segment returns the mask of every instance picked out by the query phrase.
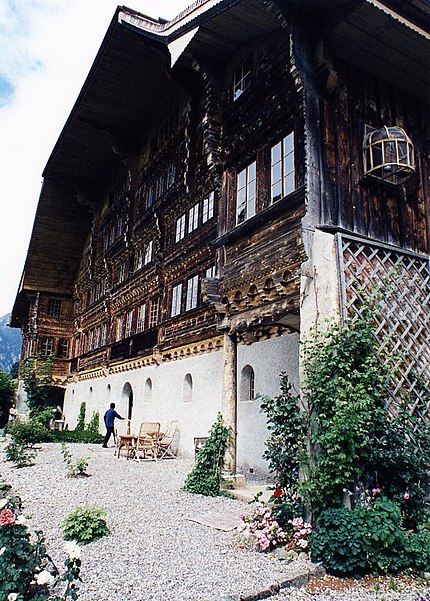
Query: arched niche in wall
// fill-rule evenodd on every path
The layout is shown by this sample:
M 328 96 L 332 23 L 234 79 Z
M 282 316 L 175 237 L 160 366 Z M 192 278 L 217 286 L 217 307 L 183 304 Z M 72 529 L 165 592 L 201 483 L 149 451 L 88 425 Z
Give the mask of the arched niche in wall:
M 151 378 L 147 378 L 145 382 L 144 393 L 144 403 L 149 405 L 152 401 L 152 389 L 153 387 Z
M 240 387 L 240 401 L 243 402 L 250 401 L 255 399 L 255 374 L 253 369 L 251 365 L 246 365 L 242 370 L 241 374 Z
M 192 400 L 192 396 L 193 382 L 191 374 L 186 374 L 184 379 L 183 386 L 183 402 L 186 403 L 190 403 Z
M 130 420 L 132 419 L 133 407 L 134 400 L 133 395 L 133 391 L 131 386 L 129 382 L 126 382 L 123 387 L 121 397 L 121 410 L 126 412 L 126 416 L 122 415 L 122 417 L 125 417 Z

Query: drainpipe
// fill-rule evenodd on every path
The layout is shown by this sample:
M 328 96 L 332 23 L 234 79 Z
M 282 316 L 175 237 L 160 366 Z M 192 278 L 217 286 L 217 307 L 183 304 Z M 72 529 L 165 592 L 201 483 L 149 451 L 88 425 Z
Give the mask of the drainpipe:
M 231 334 L 224 331 L 224 344 L 223 348 L 224 352 L 223 377 L 222 403 L 221 412 L 226 426 L 230 428 L 232 434 L 227 448 L 225 460 L 225 468 L 228 473 L 232 475 L 236 474 L 237 452 L 237 339 L 236 334 Z

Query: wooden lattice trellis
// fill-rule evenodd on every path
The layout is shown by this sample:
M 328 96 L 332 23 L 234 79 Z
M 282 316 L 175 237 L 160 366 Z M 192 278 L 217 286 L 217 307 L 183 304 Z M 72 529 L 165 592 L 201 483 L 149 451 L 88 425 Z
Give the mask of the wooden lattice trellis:
M 341 298 L 341 310 L 344 323 L 353 317 L 361 314 L 364 300 L 371 300 L 375 316 L 376 333 L 379 349 L 378 354 L 382 361 L 392 360 L 392 376 L 388 392 L 388 410 L 393 413 L 402 394 L 407 393 L 414 399 L 413 412 L 422 419 L 430 420 L 430 258 L 390 246 L 340 234 L 336 234 L 339 266 Z

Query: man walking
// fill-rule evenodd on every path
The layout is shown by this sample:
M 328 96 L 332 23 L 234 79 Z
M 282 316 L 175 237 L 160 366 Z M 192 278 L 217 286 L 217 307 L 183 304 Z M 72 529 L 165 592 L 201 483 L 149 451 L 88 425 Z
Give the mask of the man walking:
M 104 420 L 107 432 L 102 446 L 103 448 L 107 448 L 107 444 L 110 438 L 111 434 L 113 434 L 115 443 L 114 422 L 115 418 L 122 420 L 125 419 L 118 414 L 115 410 L 115 403 L 110 403 L 110 409 L 107 410 L 104 416 Z

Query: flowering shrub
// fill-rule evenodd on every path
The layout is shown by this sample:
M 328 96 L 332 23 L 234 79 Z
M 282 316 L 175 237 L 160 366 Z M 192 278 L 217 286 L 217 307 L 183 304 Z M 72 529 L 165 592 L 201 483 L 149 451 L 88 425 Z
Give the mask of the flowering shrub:
M 243 534 L 244 538 L 251 538 L 259 551 L 267 551 L 273 548 L 287 543 L 289 539 L 288 535 L 282 528 L 274 517 L 270 508 L 259 502 L 250 514 L 242 514 L 240 516 L 244 523 Z
M 13 494 L 9 486 L 0 482 L 0 491 L 6 495 L 0 501 L 0 599 L 6 601 L 58 601 L 70 599 L 74 601 L 78 598 L 75 581 L 79 579 L 80 559 L 73 551 L 69 550 L 69 557 L 65 563 L 65 572 L 61 575 L 46 552 L 43 535 L 40 531 L 32 535 L 28 530 L 25 518 L 22 513 L 22 506 L 20 498 Z M 66 586 L 62 595 L 58 596 L 53 593 L 53 589 L 62 584 Z
M 304 521 L 302 517 L 298 517 L 288 521 L 292 528 L 293 532 L 290 542 L 286 546 L 286 550 L 292 550 L 298 552 L 308 551 L 307 550 L 309 546 L 310 537 L 312 533 L 312 527 L 310 523 Z

